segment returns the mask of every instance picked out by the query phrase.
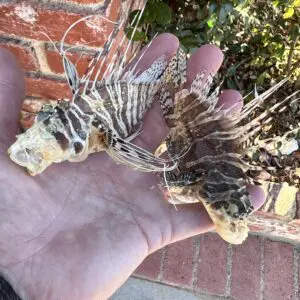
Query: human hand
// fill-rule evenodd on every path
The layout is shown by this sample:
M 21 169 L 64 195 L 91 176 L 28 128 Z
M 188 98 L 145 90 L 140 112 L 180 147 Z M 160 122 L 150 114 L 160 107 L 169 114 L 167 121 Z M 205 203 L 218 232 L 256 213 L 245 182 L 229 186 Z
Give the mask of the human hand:
M 32 178 L 10 160 L 6 152 L 17 132 L 17 123 L 24 90 L 24 78 L 12 55 L 1 49 L 0 54 L 0 183 L 2 194 L 0 205 L 0 271 L 13 285 L 19 295 L 33 299 L 106 299 L 124 282 L 148 254 L 170 243 L 213 229 L 213 224 L 201 204 L 179 206 L 177 212 L 174 207 L 163 200 L 162 194 L 157 186 L 159 179 L 156 175 L 149 173 L 142 173 L 117 164 L 104 153 L 93 154 L 83 163 L 63 163 L 52 166 L 42 174 Z M 146 116 L 143 133 L 137 138 L 136 142 L 152 151 L 166 135 L 167 129 L 160 114 L 157 103 Z M 223 56 L 219 49 L 210 45 L 201 48 L 193 55 L 188 64 L 188 78 L 189 84 L 198 72 L 205 70 L 216 73 L 222 62 Z M 148 50 L 138 68 L 145 68 L 156 58 L 164 54 L 170 59 L 177 51 L 178 41 L 173 35 L 164 34 L 157 37 Z M 234 91 L 225 91 L 219 101 L 227 107 L 242 102 L 240 94 Z M 262 191 L 249 187 L 255 207 L 257 207 L 264 201 Z

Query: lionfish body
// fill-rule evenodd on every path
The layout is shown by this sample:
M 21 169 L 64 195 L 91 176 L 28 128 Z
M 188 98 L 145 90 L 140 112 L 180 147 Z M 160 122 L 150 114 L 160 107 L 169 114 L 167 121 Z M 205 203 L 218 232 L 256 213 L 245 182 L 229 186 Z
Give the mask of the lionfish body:
M 45 106 L 41 112 L 37 115 L 37 121 L 30 129 L 18 136 L 16 141 L 9 150 L 11 158 L 19 164 L 27 168 L 30 174 L 34 175 L 44 171 L 46 167 L 53 163 L 57 163 L 65 160 L 74 161 L 80 161 L 86 159 L 88 155 L 94 152 L 106 151 L 116 159 L 125 161 L 127 157 L 138 155 L 145 155 L 142 150 L 135 152 L 136 148 L 129 141 L 132 136 L 138 131 L 145 113 L 151 104 L 157 85 L 153 84 L 136 84 L 121 82 L 115 84 L 105 85 L 101 85 L 97 88 L 96 95 L 78 95 L 75 100 L 71 102 L 63 100 L 59 102 L 57 106 Z M 138 105 L 131 105 L 129 101 L 136 102 L 145 100 Z M 122 102 L 122 96 L 129 100 Z
M 157 156 L 166 150 L 169 156 L 177 162 L 177 171 L 168 171 L 163 177 L 168 190 L 169 202 L 176 204 L 198 202 L 202 202 L 210 216 L 215 224 L 216 230 L 223 239 L 234 244 L 238 244 L 244 241 L 248 234 L 247 218 L 254 209 L 247 188 L 247 184 L 259 182 L 259 178 L 255 181 L 248 173 L 252 171 L 267 170 L 273 171 L 277 169 L 273 166 L 260 164 L 252 166 L 246 158 L 254 149 L 258 149 L 263 144 L 270 147 L 288 136 L 274 138 L 270 141 L 259 141 L 259 134 L 262 130 L 262 124 L 268 124 L 271 120 L 270 113 L 277 110 L 284 110 L 284 105 L 291 97 L 254 117 L 249 121 L 247 119 L 264 100 L 276 89 L 285 82 L 281 82 L 245 106 L 241 112 L 231 109 L 224 110 L 218 106 L 219 87 L 209 95 L 213 77 L 204 73 L 198 74 L 192 83 L 190 89 L 185 89 L 184 84 L 186 79 L 178 74 L 177 70 L 184 69 L 185 61 L 182 57 L 182 50 L 181 54 L 174 58 L 173 66 L 167 68 L 166 73 L 174 75 L 165 76 L 165 85 L 161 90 L 160 99 L 163 112 L 166 122 L 170 129 L 169 134 L 156 152 Z
M 132 63 L 130 67 L 124 68 L 126 54 L 132 43 L 129 39 L 124 55 L 120 57 L 119 51 L 124 44 L 125 36 L 120 44 L 105 72 L 102 68 L 114 41 L 111 34 L 103 48 L 99 50 L 89 65 L 85 75 L 79 79 L 75 66 L 66 58 L 66 53 L 61 46 L 60 53 L 63 58 L 63 63 L 70 87 L 73 93 L 72 101 L 60 100 L 56 106 L 45 105 L 38 115 L 35 124 L 25 132 L 17 136 L 17 140 L 10 148 L 8 152 L 12 160 L 18 164 L 25 167 L 32 176 L 42 172 L 51 164 L 67 160 L 72 161 L 82 161 L 91 153 L 105 150 L 115 160 L 144 171 L 151 171 L 165 169 L 166 165 L 165 161 L 159 158 L 129 142 L 138 135 L 142 125 L 143 117 L 151 105 L 155 94 L 160 86 L 160 77 L 166 67 L 165 57 L 158 58 L 149 68 L 142 72 L 136 69 L 138 62 Z M 72 25 L 67 31 L 62 41 L 62 45 L 67 33 L 77 23 L 89 17 L 85 17 Z M 91 75 L 95 75 L 95 79 L 91 81 Z M 102 80 L 98 80 L 100 75 L 104 76 Z

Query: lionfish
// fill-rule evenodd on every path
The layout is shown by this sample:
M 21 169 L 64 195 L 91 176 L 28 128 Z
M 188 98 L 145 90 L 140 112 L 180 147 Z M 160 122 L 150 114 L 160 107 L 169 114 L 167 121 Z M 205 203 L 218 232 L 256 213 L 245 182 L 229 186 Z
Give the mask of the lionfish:
M 25 167 L 31 176 L 41 173 L 51 164 L 67 160 L 72 161 L 82 161 L 91 153 L 105 151 L 115 160 L 137 169 L 145 171 L 159 171 L 168 169 L 167 161 L 156 157 L 149 152 L 133 144 L 131 140 L 139 134 L 141 128 L 144 115 L 151 105 L 154 97 L 160 86 L 160 77 L 167 65 L 166 57 L 160 57 L 147 69 L 141 73 L 136 67 L 147 51 L 148 47 L 136 62 L 133 58 L 126 62 L 129 50 L 133 43 L 133 38 L 145 6 L 144 6 L 140 14 L 136 14 L 131 24 L 135 24 L 129 42 L 124 34 L 105 71 L 102 70 L 114 43 L 113 30 L 107 41 L 90 62 L 84 76 L 79 78 L 76 68 L 68 59 L 66 55 L 68 50 L 64 50 L 64 41 L 69 31 L 78 23 L 86 20 L 92 16 L 84 17 L 71 25 L 64 35 L 59 52 L 62 56 L 64 69 L 73 95 L 71 101 L 61 99 L 57 105 L 44 105 L 42 109 L 37 116 L 37 120 L 31 128 L 17 136 L 17 140 L 8 150 L 11 159 L 19 165 Z M 119 23 L 117 29 L 122 28 L 123 22 Z M 131 67 L 127 67 L 131 61 Z M 92 75 L 96 77 L 91 80 Z M 98 80 L 101 74 L 102 79 Z M 124 46 L 125 51 L 121 51 Z
M 169 65 L 164 74 L 164 83 L 159 92 L 159 98 L 166 123 L 170 132 L 155 152 L 158 157 L 165 152 L 177 162 L 177 169 L 166 172 L 163 177 L 163 184 L 167 190 L 167 196 L 170 203 L 177 204 L 201 202 L 209 214 L 215 225 L 216 231 L 223 239 L 232 244 L 241 244 L 248 235 L 247 217 L 253 212 L 250 196 L 247 190 L 247 184 L 267 184 L 256 176 L 260 171 L 281 172 L 283 168 L 287 172 L 295 174 L 299 169 L 293 164 L 288 165 L 289 154 L 283 142 L 300 132 L 299 125 L 294 129 L 287 132 L 283 135 L 267 139 L 259 138 L 265 126 L 271 124 L 273 113 L 281 113 L 287 108 L 286 103 L 292 104 L 300 99 L 294 99 L 297 92 L 266 110 L 260 112 L 263 103 L 273 92 L 284 84 L 288 80 L 283 80 L 244 106 L 241 112 L 234 109 L 223 109 L 218 103 L 220 85 L 210 92 L 213 81 L 213 76 L 204 72 L 197 74 L 190 87 L 186 87 L 186 54 L 179 48 L 178 52 Z M 267 155 L 276 160 L 278 151 L 281 155 L 280 161 L 286 165 L 266 164 L 270 159 L 264 159 L 254 165 L 252 161 L 252 154 L 257 150 L 260 158 Z

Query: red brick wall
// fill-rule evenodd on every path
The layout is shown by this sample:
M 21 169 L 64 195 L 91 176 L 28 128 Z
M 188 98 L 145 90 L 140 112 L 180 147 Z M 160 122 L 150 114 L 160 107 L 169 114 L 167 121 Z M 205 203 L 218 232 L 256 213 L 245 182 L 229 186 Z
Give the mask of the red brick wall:
M 121 0 L 104 1 L 98 0 L 69 0 L 17 1 L 11 0 L 0 3 L 0 47 L 6 48 L 16 55 L 25 73 L 26 91 L 26 99 L 23 107 L 21 123 L 27 129 L 33 121 L 33 113 L 38 110 L 43 102 L 60 98 L 70 98 L 70 92 L 65 78 L 60 55 L 55 51 L 51 42 L 43 33 L 47 34 L 53 42 L 57 43 L 61 40 L 67 28 L 74 22 L 84 16 L 89 15 L 104 16 L 108 19 L 115 22 L 121 17 L 120 12 Z M 97 18 L 79 24 L 71 31 L 66 40 L 66 46 L 77 45 L 78 47 L 71 50 L 69 57 L 74 64 L 78 61 L 77 68 L 82 75 L 89 61 L 95 52 L 97 47 L 101 47 L 114 27 L 112 23 Z

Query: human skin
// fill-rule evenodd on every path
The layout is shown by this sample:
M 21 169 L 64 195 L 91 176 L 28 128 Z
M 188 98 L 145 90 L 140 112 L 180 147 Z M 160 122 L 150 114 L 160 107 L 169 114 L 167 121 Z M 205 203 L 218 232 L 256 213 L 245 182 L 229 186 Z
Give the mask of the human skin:
M 0 272 L 11 283 L 18 294 L 25 299 L 107 299 L 132 273 L 136 268 L 149 254 L 166 245 L 185 238 L 212 230 L 214 225 L 201 204 L 177 206 L 177 210 L 165 200 L 158 186 L 159 178 L 154 174 L 134 171 L 122 165 L 118 165 L 104 153 L 93 154 L 83 163 L 71 163 L 67 162 L 51 166 L 43 173 L 35 177 L 29 176 L 25 171 L 10 160 L 7 154 L 8 147 L 14 142 L 18 129 L 19 113 L 24 94 L 24 77 L 14 57 L 8 51 L 0 49 L 0 188 L 1 192 L 0 211 Z M 216 73 L 222 63 L 223 55 L 216 46 L 206 45 L 197 50 L 188 63 L 188 85 L 201 70 Z M 156 103 L 146 116 L 143 133 L 134 141 L 150 150 L 155 149 L 168 132 L 159 109 Z M 140 63 L 139 68 L 144 69 L 156 58 L 164 54 L 170 59 L 177 49 L 178 41 L 175 36 L 164 34 L 156 38 Z M 223 92 L 220 97 L 220 104 L 237 109 L 242 108 L 242 98 L 237 92 L 229 90 Z M 253 186 L 248 188 L 255 208 L 259 207 L 264 201 L 263 191 Z

